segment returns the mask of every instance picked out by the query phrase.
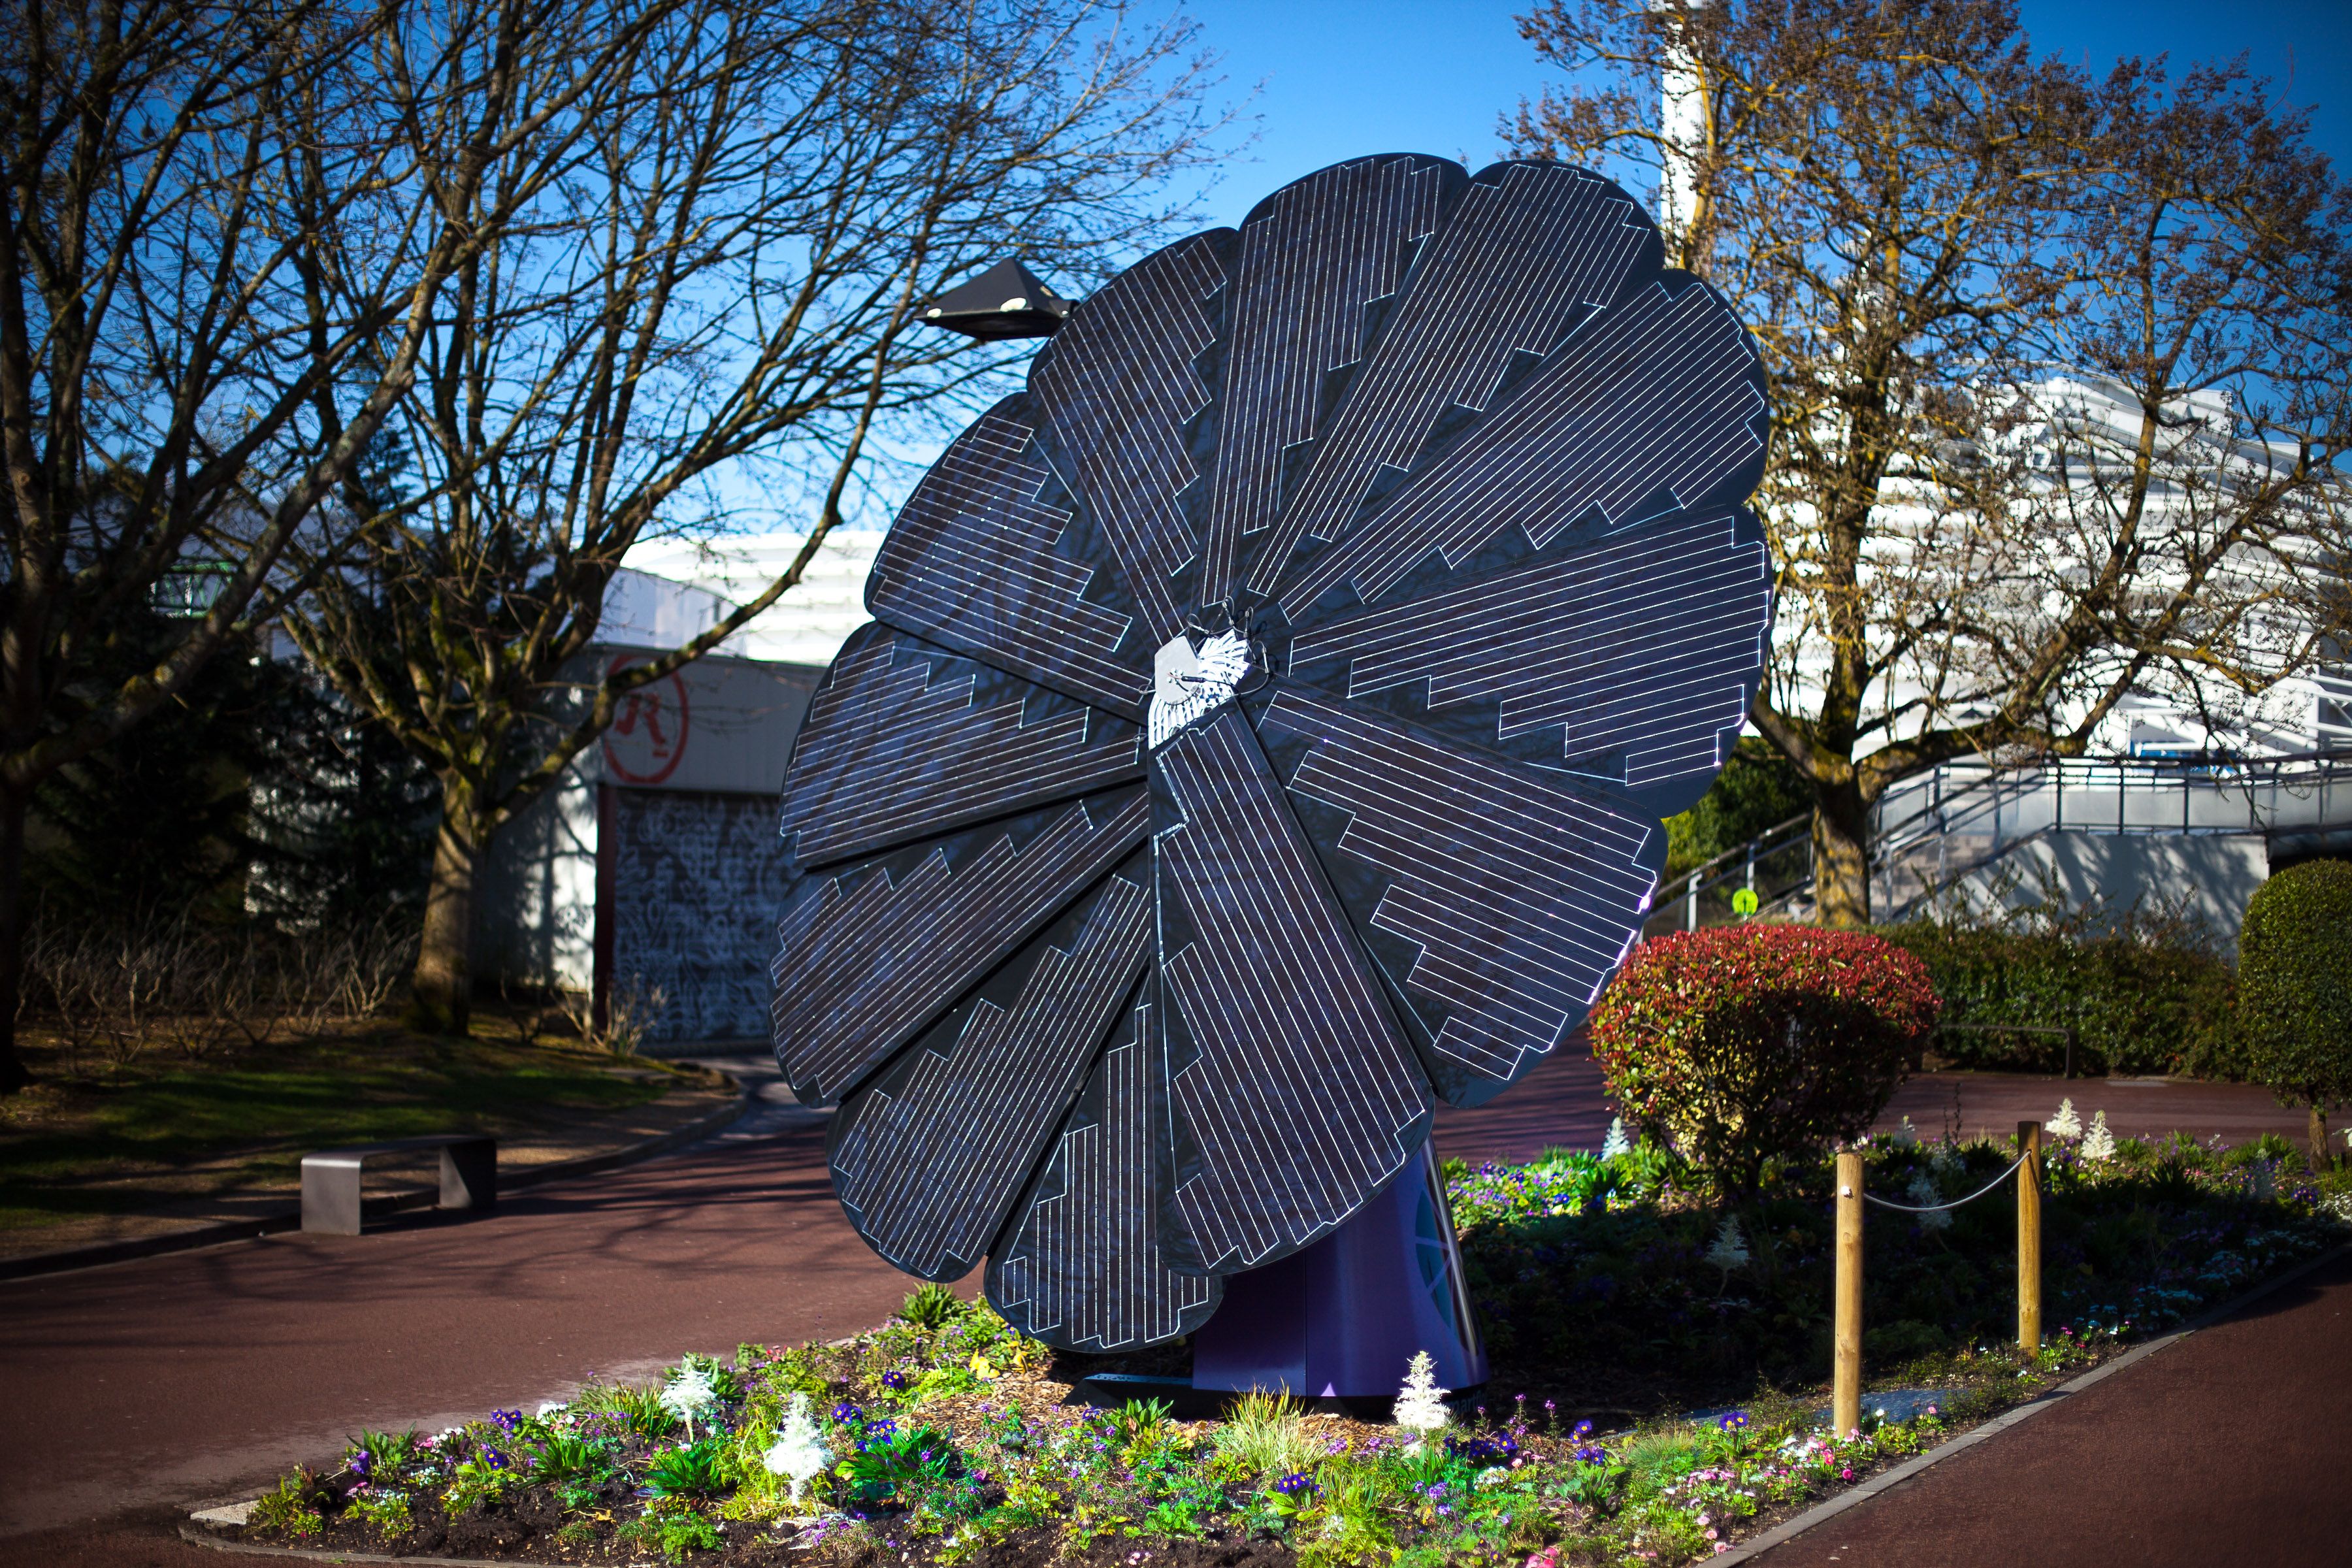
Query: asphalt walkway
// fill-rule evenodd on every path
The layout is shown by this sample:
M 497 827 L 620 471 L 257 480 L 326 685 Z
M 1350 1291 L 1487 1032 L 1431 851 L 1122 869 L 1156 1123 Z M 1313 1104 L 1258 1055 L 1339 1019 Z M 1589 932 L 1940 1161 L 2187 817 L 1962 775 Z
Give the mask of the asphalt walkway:
M 2352 1258 L 2267 1295 L 2242 1314 L 2182 1340 L 1754 1559 L 1757 1568 L 1821 1568 L 1895 1563 L 1914 1568 L 2340 1568 L 2352 1562 Z

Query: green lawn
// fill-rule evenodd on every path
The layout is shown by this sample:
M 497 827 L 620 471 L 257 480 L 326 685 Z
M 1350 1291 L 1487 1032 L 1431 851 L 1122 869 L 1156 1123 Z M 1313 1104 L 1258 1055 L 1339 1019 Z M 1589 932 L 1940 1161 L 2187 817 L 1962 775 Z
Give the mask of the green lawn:
M 660 1063 L 622 1062 L 569 1040 L 525 1042 L 491 1019 L 468 1040 L 436 1039 L 374 1024 L 347 1035 L 244 1052 L 202 1063 L 151 1058 L 127 1068 L 77 1077 L 32 1051 L 37 1087 L 0 1104 L 0 1230 L 47 1225 L 85 1215 L 130 1211 L 205 1192 L 293 1183 L 301 1153 L 321 1147 L 446 1131 L 480 1131 L 512 1137 L 549 1131 L 655 1100 L 688 1079 L 615 1076 L 616 1067 L 660 1072 Z

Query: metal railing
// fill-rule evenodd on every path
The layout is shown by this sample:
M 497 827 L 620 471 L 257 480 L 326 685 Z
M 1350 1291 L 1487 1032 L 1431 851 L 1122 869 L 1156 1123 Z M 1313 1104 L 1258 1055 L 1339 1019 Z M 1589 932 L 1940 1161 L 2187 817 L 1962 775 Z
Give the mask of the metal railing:
M 2317 752 L 2268 759 L 2053 759 L 2005 769 L 1977 762 L 1948 763 L 1923 770 L 1892 785 L 1872 810 L 1870 856 L 1874 906 L 1890 919 L 2027 844 L 2058 831 L 2116 835 L 2260 835 L 2273 840 L 2338 834 L 2352 841 L 2352 752 Z M 1645 927 L 1648 935 L 1733 918 L 1737 891 L 1754 890 L 1759 913 L 1785 912 L 1809 897 L 1813 882 L 1810 814 L 1795 816 L 1664 884 Z

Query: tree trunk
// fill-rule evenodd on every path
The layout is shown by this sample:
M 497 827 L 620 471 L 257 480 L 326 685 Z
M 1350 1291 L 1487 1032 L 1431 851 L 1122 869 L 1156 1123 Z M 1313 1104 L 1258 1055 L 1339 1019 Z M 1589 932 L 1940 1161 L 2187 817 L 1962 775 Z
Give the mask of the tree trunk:
M 26 931 L 24 911 L 24 858 L 26 819 L 30 802 L 30 792 L 0 789 L 0 1095 L 13 1094 L 32 1081 L 16 1048 L 16 1025 L 21 1005 Z
M 443 811 L 437 832 L 419 953 L 413 977 L 409 1020 L 413 1027 L 435 1033 L 465 1035 L 469 1026 L 472 978 L 470 960 L 475 883 L 481 845 L 470 792 L 462 785 L 445 784 Z
M 1812 826 L 1816 919 L 1822 925 L 1844 930 L 1867 926 L 1871 920 L 1868 846 L 1868 809 L 1856 784 L 1849 783 L 1817 790 Z
M 2308 1107 L 2308 1136 L 2312 1165 L 2315 1171 L 2326 1169 L 2329 1161 L 2329 1152 L 2327 1144 L 2328 1130 L 2326 1113 L 2315 1100 Z

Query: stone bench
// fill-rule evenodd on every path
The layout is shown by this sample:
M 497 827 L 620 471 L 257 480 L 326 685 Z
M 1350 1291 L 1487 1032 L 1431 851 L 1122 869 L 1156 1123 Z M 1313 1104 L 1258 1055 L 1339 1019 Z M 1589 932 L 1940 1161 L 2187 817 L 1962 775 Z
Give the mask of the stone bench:
M 365 1163 L 435 1150 L 440 1152 L 438 1208 L 486 1210 L 495 1207 L 497 1184 L 497 1142 L 495 1137 L 477 1134 L 453 1134 L 406 1138 L 310 1153 L 301 1160 L 301 1229 L 306 1232 L 358 1236 L 362 1230 L 362 1178 Z

